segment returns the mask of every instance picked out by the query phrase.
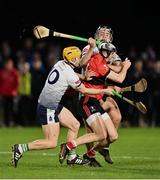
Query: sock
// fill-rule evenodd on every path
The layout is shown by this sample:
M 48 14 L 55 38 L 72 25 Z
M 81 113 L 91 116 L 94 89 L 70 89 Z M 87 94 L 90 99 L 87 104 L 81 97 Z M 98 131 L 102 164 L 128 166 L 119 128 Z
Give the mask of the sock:
M 109 145 L 111 144 L 107 144 L 103 149 L 105 150 L 109 150 Z
M 73 149 L 69 152 L 68 156 L 68 160 L 70 160 L 74 159 L 77 155 L 76 156 L 76 151 L 77 150 Z
M 19 144 L 18 148 L 21 154 L 22 153 L 28 151 L 29 151 L 29 149 L 28 144 Z
M 106 150 L 109 150 L 109 147 L 105 147 L 102 149 Z
M 87 152 L 87 156 L 91 158 L 94 158 L 96 155 L 96 151 L 93 149 L 91 149 Z
M 67 145 L 66 145 L 69 150 L 71 150 L 75 148 L 77 147 L 75 146 L 77 146 L 75 141 L 70 141 L 72 142 L 68 142 Z

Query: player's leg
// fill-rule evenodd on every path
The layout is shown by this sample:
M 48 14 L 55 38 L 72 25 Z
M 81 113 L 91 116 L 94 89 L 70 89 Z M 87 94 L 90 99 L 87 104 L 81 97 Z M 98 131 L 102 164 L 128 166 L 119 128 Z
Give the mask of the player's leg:
M 82 97 L 81 101 L 80 102 L 81 108 L 82 106 L 82 111 L 83 117 L 86 121 L 86 125 L 93 131 L 91 132 L 86 134 L 78 138 L 76 141 L 78 145 L 91 142 L 100 141 L 106 138 L 107 135 L 104 127 L 103 126 L 103 122 L 101 116 L 101 111 L 103 111 L 104 112 L 100 105 L 98 100 L 94 98 L 89 97 L 85 96 L 87 97 Z M 85 142 L 80 140 L 84 138 Z M 85 138 L 83 137 L 87 137 Z
M 110 142 L 114 142 L 116 139 L 117 141 L 118 135 L 117 131 L 109 115 L 105 112 L 101 117 L 102 117 L 104 125 L 103 125 L 106 129 L 107 134 L 107 139 L 106 139 L 102 141 L 101 141 L 96 145 L 95 146 L 95 147 L 88 151 L 86 155 L 89 157 L 92 155 L 89 155 L 93 153 L 91 152 L 96 152 L 107 144 L 108 144 L 108 141 L 107 140 L 108 138 Z
M 103 113 L 105 112 L 102 108 L 99 103 L 99 101 L 95 100 L 94 101 L 91 97 L 88 101 L 89 102 L 85 101 L 84 96 L 82 99 L 81 97 L 81 107 L 83 107 L 82 112 L 83 120 L 87 133 L 90 133 L 96 131 L 93 126 L 92 129 L 87 122 L 88 120 L 86 122 L 86 119 L 91 118 L 91 114 L 95 112 L 99 112 Z M 101 164 L 97 161 L 95 157 L 95 152 L 91 150 L 94 146 L 94 142 L 92 142 L 87 144 L 86 143 L 87 151 L 88 152 L 83 155 L 84 160 L 85 159 L 89 159 L 90 161 L 90 166 L 99 167 L 101 167 Z M 83 103 L 84 101 L 86 102 L 84 103 Z M 104 127 L 103 124 L 102 126 Z
M 84 155 L 83 153 L 83 158 L 86 159 L 88 159 L 90 161 L 89 165 L 93 167 L 102 167 L 102 166 L 96 159 L 96 151 L 94 149 L 94 144 L 98 142 L 97 140 L 96 142 L 92 143 L 93 142 L 89 143 L 88 142 L 87 151 Z M 94 132 L 98 134 L 99 134 L 103 133 L 101 131 L 103 126 L 103 131 L 104 131 L 104 127 L 102 118 L 101 117 L 100 115 L 99 120 L 100 122 L 101 120 L 101 125 L 97 124 L 98 123 L 94 124 L 96 123 L 87 124 L 88 133 Z M 107 136 L 106 132 L 104 132 L 105 136 L 106 138 Z M 102 139 L 99 141 L 103 141 L 106 139 Z
M 104 120 L 104 125 L 106 129 L 108 135 L 106 140 L 105 138 L 105 140 L 100 142 L 96 145 L 94 149 L 97 151 L 101 149 L 102 146 L 103 148 L 106 144 L 111 143 L 112 143 L 118 139 L 118 135 L 117 130 L 114 125 L 110 117 L 107 113 L 104 113 L 102 116 L 103 122 Z
M 84 119 L 83 118 L 84 128 L 85 126 L 86 133 L 92 133 L 93 131 L 87 124 L 86 120 Z M 87 143 L 86 146 L 87 150 L 91 149 L 94 145 L 94 142 L 90 142 L 92 143 Z
M 59 114 L 58 116 L 60 124 L 63 126 L 68 128 L 68 134 L 67 141 L 70 141 L 77 138 L 80 125 L 79 121 L 74 117 L 74 116 L 67 108 L 63 107 L 63 108 Z
M 93 132 L 91 133 L 84 134 L 84 135 L 79 137 L 73 141 L 69 142 L 66 144 L 62 144 L 61 149 L 59 155 L 59 159 L 62 164 L 66 156 L 69 152 L 70 150 L 75 148 L 75 147 L 79 145 L 88 143 L 102 140 L 106 139 L 106 131 L 104 126 L 103 128 L 103 121 L 101 117 L 101 115 L 97 110 L 96 104 L 98 103 L 98 107 L 99 107 L 103 110 L 99 104 L 99 103 L 96 99 L 92 98 L 82 107 L 84 108 L 84 112 L 89 115 L 89 118 L 87 118 L 87 123 L 93 130 Z
M 90 142 L 92 143 L 87 143 L 86 145 L 87 151 L 84 155 L 83 153 L 83 159 L 88 159 L 90 161 L 89 165 L 93 167 L 102 167 L 102 165 L 96 160 L 95 156 L 93 157 L 89 157 L 87 154 L 88 151 L 94 147 L 95 142 Z M 91 133 L 94 131 L 86 124 L 88 123 L 84 120 L 86 119 L 83 119 L 84 125 L 87 133 Z
M 98 108 L 100 107 L 99 101 L 98 103 L 96 99 L 96 101 L 91 98 L 87 99 L 87 98 L 83 96 L 82 98 L 81 96 L 80 103 L 80 109 L 83 111 L 81 112 L 83 119 L 84 125 L 87 133 L 92 133 L 93 131 L 89 125 L 87 123 L 86 119 L 88 119 L 92 113 L 93 114 L 94 112 L 98 112 L 102 110 L 102 112 L 104 112 L 102 108 Z M 93 148 L 95 143 L 96 142 L 90 142 L 92 143 L 88 143 L 86 144 L 87 150 L 87 151 L 83 156 L 84 159 L 88 159 L 90 160 L 90 164 L 88 165 L 95 167 L 101 167 L 101 164 L 96 160 L 95 155 L 96 154 L 91 155 L 90 153 L 88 156 L 87 152 Z
M 117 104 L 115 100 L 111 97 L 107 97 L 106 100 L 107 101 L 104 101 L 101 105 L 104 110 L 108 113 L 112 120 L 114 125 L 116 128 L 117 129 L 119 128 L 120 124 L 122 118 L 121 113 Z
M 48 149 L 55 148 L 57 145 L 57 141 L 58 141 L 60 125 L 59 124 L 58 119 L 56 116 L 56 111 L 54 110 L 48 109 L 42 106 L 38 106 L 38 111 L 37 109 L 38 114 L 38 118 L 40 122 L 42 125 L 42 129 L 44 137 L 43 139 L 39 139 L 29 143 L 21 144 L 17 144 L 13 145 L 12 150 L 12 163 L 14 167 L 17 167 L 18 162 L 24 152 L 32 150 Z
M 113 98 L 109 97 L 107 97 L 105 102 L 104 100 L 101 104 L 103 108 L 107 113 L 108 111 L 108 113 L 112 120 L 116 128 L 118 129 L 119 126 L 121 121 L 121 113 L 117 104 Z M 104 158 L 106 162 L 111 163 L 109 164 L 113 164 L 113 160 L 111 158 L 109 150 L 110 142 L 108 141 L 109 143 L 104 146 L 106 147 L 102 147 L 100 151 L 99 152 Z
M 76 139 L 71 141 L 67 143 L 61 144 L 61 149 L 59 155 L 59 157 L 60 163 L 64 163 L 63 162 L 66 157 L 66 156 L 69 152 L 71 150 L 75 148 L 79 145 L 80 145 L 92 142 L 103 140 L 106 138 L 106 134 L 105 129 L 102 125 L 103 120 L 101 119 L 100 118 L 100 112 L 99 114 L 95 113 L 96 114 L 93 114 L 90 122 L 94 132 L 92 133 L 88 133 L 81 136 Z
M 63 108 L 58 116 L 59 118 L 60 124 L 63 126 L 68 128 L 68 133 L 67 142 L 69 142 L 77 138 L 80 125 L 80 123 L 79 122 L 67 108 L 63 107 Z M 89 162 L 85 160 L 76 154 L 76 150 L 75 149 L 71 149 L 73 150 L 69 151 L 67 159 L 67 164 L 70 165 L 76 164 L 81 165 L 83 165 Z

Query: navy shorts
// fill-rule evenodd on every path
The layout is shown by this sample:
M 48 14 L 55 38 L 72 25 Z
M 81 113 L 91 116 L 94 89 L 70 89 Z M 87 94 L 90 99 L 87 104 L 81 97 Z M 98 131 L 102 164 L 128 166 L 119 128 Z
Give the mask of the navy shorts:
M 63 107 L 62 105 L 59 105 L 57 109 L 49 109 L 39 104 L 37 106 L 37 115 L 38 121 L 41 125 L 45 125 L 53 123 L 55 123 L 59 122 L 58 116 L 61 111 Z
M 80 106 L 82 117 L 83 118 L 86 120 L 89 116 L 98 112 L 101 114 L 104 114 L 105 112 L 103 108 L 101 106 L 99 101 L 95 98 L 94 98 L 87 96 L 82 96 L 80 100 Z

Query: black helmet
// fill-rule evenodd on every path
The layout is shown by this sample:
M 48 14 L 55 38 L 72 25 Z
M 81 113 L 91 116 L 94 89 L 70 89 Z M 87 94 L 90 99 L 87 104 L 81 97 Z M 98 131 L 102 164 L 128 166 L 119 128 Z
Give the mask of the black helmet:
M 98 47 L 100 53 L 103 57 L 107 58 L 111 53 L 112 52 L 117 52 L 116 48 L 113 44 L 106 42 L 102 42 Z

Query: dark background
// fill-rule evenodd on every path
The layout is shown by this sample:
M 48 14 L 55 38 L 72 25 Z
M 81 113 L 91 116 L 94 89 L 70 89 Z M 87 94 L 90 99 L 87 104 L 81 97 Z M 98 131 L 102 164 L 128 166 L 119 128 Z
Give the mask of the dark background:
M 160 126 L 159 101 L 160 103 L 160 88 L 159 84 L 160 80 L 160 66 L 159 68 L 160 52 L 159 36 L 160 30 L 160 17 L 159 2 L 154 0 L 150 1 L 138 0 L 100 0 L 88 1 L 81 0 L 77 1 L 57 0 L 34 0 L 30 1 L 22 0 L 0 0 L 0 54 L 3 49 L 3 41 L 6 40 L 9 42 L 14 58 L 19 49 L 22 49 L 28 62 L 32 64 L 34 60 L 35 48 L 38 43 L 44 40 L 47 45 L 54 45 L 54 57 L 52 62 L 55 62 L 60 59 L 59 55 L 61 50 L 68 45 L 74 45 L 79 47 L 82 49 L 87 43 L 69 39 L 54 37 L 38 40 L 33 36 L 33 28 L 37 25 L 42 25 L 59 32 L 86 38 L 93 37 L 95 32 L 99 25 L 106 25 L 111 27 L 114 33 L 113 36 L 113 43 L 117 48 L 119 56 L 124 60 L 125 56 L 132 60 L 132 66 L 129 70 L 127 78 L 122 86 L 128 85 L 131 83 L 137 82 L 141 77 L 145 77 L 147 79 L 148 85 L 147 91 L 140 95 L 135 93 L 130 93 L 126 94 L 127 97 L 142 101 L 146 106 L 148 110 L 148 114 L 143 116 L 136 109 L 120 100 L 117 99 L 122 111 L 122 116 L 125 122 L 129 121 L 131 125 L 136 125 L 145 126 L 140 122 L 145 122 L 150 126 Z M 32 37 L 33 45 L 34 47 L 28 50 L 24 48 L 25 37 Z M 41 52 L 43 65 L 46 65 L 47 71 L 51 68 L 47 63 L 48 57 L 44 48 Z M 76 98 L 70 94 L 69 100 L 63 100 L 67 103 L 73 103 L 69 107 L 73 107 L 73 113 L 79 109 L 75 106 L 75 103 Z M 136 51 L 131 51 L 131 47 L 136 48 Z M 36 101 L 33 97 L 32 99 L 36 107 Z M 35 97 L 39 97 L 39 91 Z M 38 85 L 40 81 L 35 81 Z M 138 64 L 142 62 L 143 66 Z M 47 42 L 51 40 L 51 44 Z M 72 97 L 73 101 L 71 101 L 71 95 Z
M 137 47 L 139 50 L 143 49 L 146 45 L 151 44 L 154 48 L 159 48 L 160 16 L 158 1 L 148 1 L 129 0 L 117 1 L 113 0 L 97 1 L 76 1 L 48 0 L 30 1 L 20 0 L 22 1 L 14 0 L 0 0 L 0 23 L 1 31 L 0 39 L 7 39 L 17 43 L 26 36 L 32 35 L 32 31 L 34 26 L 40 24 L 48 27 L 56 31 L 69 34 L 80 36 L 87 38 L 91 36 L 93 37 L 95 31 L 99 25 L 109 25 L 113 29 L 114 35 L 114 43 L 119 49 L 122 54 L 127 52 L 128 48 L 133 45 Z M 66 40 L 62 40 L 62 37 L 60 41 L 62 44 L 66 42 Z M 68 42 L 72 42 L 68 39 L 67 42 Z M 81 43 L 83 47 L 85 45 Z

